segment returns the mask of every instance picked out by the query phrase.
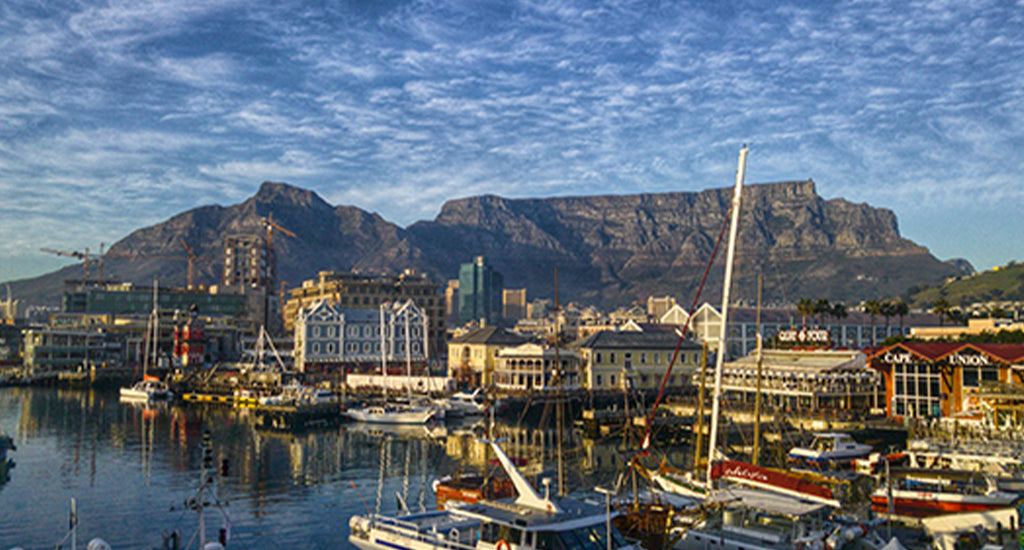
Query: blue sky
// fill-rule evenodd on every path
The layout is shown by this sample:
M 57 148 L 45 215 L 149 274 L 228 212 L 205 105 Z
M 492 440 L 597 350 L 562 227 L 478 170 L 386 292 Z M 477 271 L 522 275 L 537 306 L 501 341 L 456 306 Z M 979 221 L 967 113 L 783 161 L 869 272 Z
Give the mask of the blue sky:
M 445 200 L 486 193 L 522 197 L 692 191 L 732 185 L 740 144 L 749 143 L 748 183 L 814 178 L 820 195 L 893 209 L 904 236 L 930 248 L 941 259 L 965 257 L 980 270 L 1024 258 L 1024 63 L 1024 2 L 973 0 L 918 2 L 764 2 L 542 1 L 480 2 L 184 0 L 44 1 L 7 0 L 0 4 L 0 281 L 38 275 L 69 262 L 38 249 L 92 250 L 197 205 L 234 204 L 254 194 L 262 180 L 281 181 L 312 189 L 332 204 L 353 204 L 403 226 L 436 215 Z

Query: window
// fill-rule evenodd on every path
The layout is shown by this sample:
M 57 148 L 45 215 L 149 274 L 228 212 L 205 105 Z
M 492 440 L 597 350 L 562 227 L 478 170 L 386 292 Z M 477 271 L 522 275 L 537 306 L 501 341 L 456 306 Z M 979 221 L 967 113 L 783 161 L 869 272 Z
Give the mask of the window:
M 321 327 L 319 326 L 314 326 L 313 329 L 313 337 L 320 337 L 321 335 Z
M 335 350 L 335 348 L 334 343 L 327 343 L 326 348 L 327 354 L 334 354 Z
M 312 346 L 312 353 L 315 354 L 319 354 L 320 352 L 320 344 L 315 342 Z
M 612 374 L 614 375 L 610 375 L 610 385 L 614 387 L 616 384 L 616 375 Z
M 602 375 L 598 374 L 596 377 L 596 381 L 595 386 L 597 387 L 601 387 L 602 385 Z
M 614 352 L 613 351 L 610 355 L 609 361 L 611 364 L 615 364 L 616 362 L 616 357 Z
M 646 364 L 647 362 L 647 354 L 645 353 L 641 353 L 640 356 L 640 364 Z
M 602 357 L 601 352 L 596 352 L 594 356 L 594 364 L 600 364 L 602 361 Z

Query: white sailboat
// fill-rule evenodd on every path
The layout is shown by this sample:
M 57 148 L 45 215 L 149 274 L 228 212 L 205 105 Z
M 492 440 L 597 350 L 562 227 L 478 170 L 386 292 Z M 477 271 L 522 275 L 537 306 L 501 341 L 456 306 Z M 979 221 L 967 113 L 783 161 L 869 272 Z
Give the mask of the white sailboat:
M 158 283 L 154 280 L 153 295 L 153 309 L 147 325 L 146 351 L 143 355 L 143 366 L 142 379 L 127 387 L 120 387 L 120 398 L 124 400 L 141 401 L 170 400 L 174 395 L 165 382 L 154 376 L 148 375 L 148 366 L 151 350 L 154 367 L 157 361 L 158 353 L 159 315 L 157 300 Z
M 382 304 L 380 310 L 381 366 L 383 381 L 383 403 L 379 405 L 372 405 L 360 408 L 348 409 L 347 414 L 353 419 L 360 422 L 384 424 L 425 424 L 438 414 L 439 409 L 431 405 L 416 405 L 413 397 L 411 385 L 407 384 L 408 390 L 408 403 L 391 403 L 388 399 L 388 372 L 387 365 L 389 344 L 385 311 L 388 304 Z M 411 376 L 411 350 L 409 317 L 405 316 L 405 342 L 407 374 L 407 381 Z

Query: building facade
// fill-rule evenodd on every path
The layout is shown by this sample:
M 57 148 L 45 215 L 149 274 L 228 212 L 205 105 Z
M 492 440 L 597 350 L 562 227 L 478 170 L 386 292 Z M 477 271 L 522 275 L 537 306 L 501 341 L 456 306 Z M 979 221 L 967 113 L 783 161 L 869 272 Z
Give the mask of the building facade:
M 888 416 L 918 418 L 981 417 L 1003 408 L 1023 421 L 1020 396 L 1024 395 L 1024 344 L 933 342 L 904 342 L 879 350 L 869 356 L 870 365 L 884 376 L 885 405 Z
M 863 349 L 879 345 L 888 337 L 910 335 L 911 327 L 940 326 L 939 317 L 930 313 L 913 312 L 901 318 L 895 317 L 887 319 L 880 316 L 871 316 L 861 311 L 850 310 L 844 318 L 802 316 L 796 309 L 784 308 L 763 308 L 760 315 L 761 331 L 767 348 L 779 332 L 802 328 L 827 331 L 831 348 Z M 743 357 L 753 353 L 757 346 L 757 309 L 750 307 L 730 307 L 728 315 L 727 359 Z M 689 327 L 697 340 L 708 343 L 710 349 L 717 351 L 721 325 L 721 313 L 707 302 L 693 312 Z
M 452 339 L 448 344 L 448 376 L 454 378 L 461 384 L 473 387 L 489 387 L 493 385 L 493 375 L 497 360 L 497 355 L 500 350 L 521 345 L 528 340 L 515 333 L 493 326 L 488 326 L 476 329 Z
M 284 319 L 286 330 L 293 332 L 299 309 L 309 310 L 317 302 L 325 300 L 340 310 L 367 309 L 375 312 L 382 303 L 412 301 L 428 318 L 428 357 L 439 358 L 445 353 L 447 324 L 445 316 L 445 299 L 438 284 L 431 281 L 427 276 L 409 270 L 399 276 L 370 276 L 352 273 L 319 272 L 317 279 L 304 281 L 301 287 L 290 291 L 290 297 L 284 306 Z
M 479 256 L 472 262 L 461 265 L 459 275 L 459 323 L 466 323 L 472 321 L 482 321 L 486 324 L 496 324 L 500 321 L 502 314 L 502 304 L 503 278 L 502 274 L 493 269 L 484 256 Z
M 513 323 L 526 317 L 527 310 L 526 289 L 503 289 L 503 316 L 506 321 Z
M 592 390 L 620 390 L 626 387 L 637 389 L 658 389 L 661 384 L 678 345 L 679 352 L 665 388 L 678 390 L 689 386 L 692 375 L 702 362 L 703 345 L 688 339 L 680 343 L 680 336 L 673 331 L 659 330 L 655 331 L 603 331 L 576 342 L 570 347 L 579 350 L 581 365 L 581 387 Z
M 253 235 L 234 235 L 226 238 L 224 246 L 224 264 L 222 274 L 222 285 L 230 287 L 268 288 L 272 274 L 268 250 L 265 241 L 262 237 Z
M 576 350 L 559 349 L 534 343 L 528 343 L 517 346 L 505 348 L 497 351 L 494 373 L 494 387 L 500 390 L 511 391 L 549 391 L 557 389 L 573 390 L 579 388 L 579 372 L 580 356 Z
M 850 411 L 865 415 L 880 407 L 884 400 L 880 375 L 875 370 L 868 368 L 865 354 L 859 351 L 847 350 L 764 350 L 760 357 L 755 353 L 734 361 L 724 363 L 722 373 L 722 393 L 734 396 L 741 402 L 753 404 L 759 390 L 766 407 L 778 409 L 826 411 Z M 710 375 L 704 384 L 712 384 Z M 758 381 L 760 359 L 760 384 Z
M 307 310 L 301 309 L 296 319 L 293 353 L 296 369 L 302 372 L 316 370 L 322 372 L 346 370 L 371 372 L 380 369 L 385 364 L 413 362 L 422 366 L 428 359 L 428 320 L 424 312 L 410 300 L 402 302 L 387 302 L 374 309 L 341 309 L 322 299 Z

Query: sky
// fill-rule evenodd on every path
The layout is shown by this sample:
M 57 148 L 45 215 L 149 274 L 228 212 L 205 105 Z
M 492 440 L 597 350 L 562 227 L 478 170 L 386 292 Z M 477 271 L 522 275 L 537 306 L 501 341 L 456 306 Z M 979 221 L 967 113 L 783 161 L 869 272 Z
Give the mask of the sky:
M 894 210 L 903 236 L 927 247 L 940 259 L 967 258 L 979 271 L 1024 258 L 1024 1 L 641 1 L 619 0 L 456 1 L 128 0 L 4 0 L 0 13 L 0 281 L 40 275 L 72 262 L 39 249 L 99 251 L 134 231 L 198 206 L 236 204 L 255 194 L 262 181 L 279 181 L 314 190 L 329 203 L 359 206 L 402 226 L 435 217 L 444 201 L 487 193 L 513 198 L 696 191 L 733 185 L 739 149 L 748 144 L 747 183 L 814 179 L 820 195 Z

